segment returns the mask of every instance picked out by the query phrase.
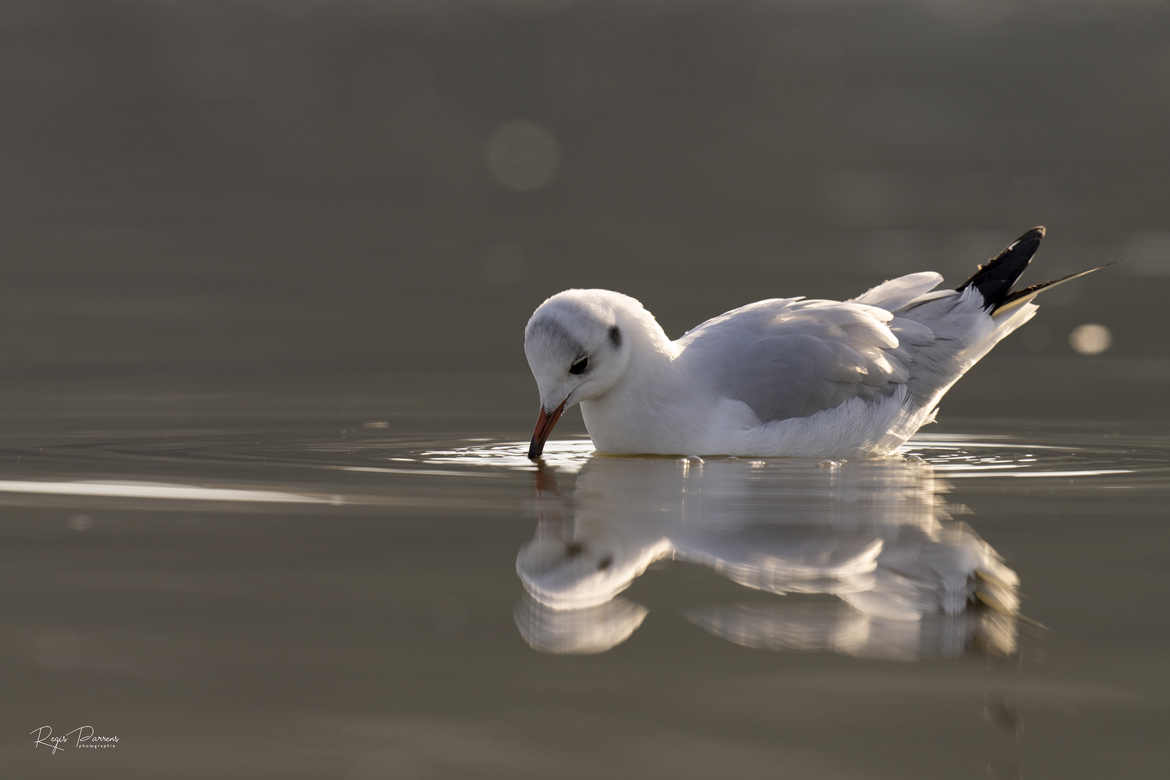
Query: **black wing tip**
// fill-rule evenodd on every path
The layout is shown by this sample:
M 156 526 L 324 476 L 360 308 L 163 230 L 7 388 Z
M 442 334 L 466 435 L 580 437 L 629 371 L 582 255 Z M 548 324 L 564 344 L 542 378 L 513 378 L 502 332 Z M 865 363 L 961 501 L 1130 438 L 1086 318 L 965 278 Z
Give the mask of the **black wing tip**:
M 1005 258 L 1021 258 L 1025 266 L 1038 249 L 1041 241 L 1046 235 L 1046 228 L 1042 226 L 1036 226 L 1025 232 L 1007 247 L 996 259 Z
M 1026 231 L 989 262 L 979 267 L 975 274 L 956 289 L 960 291 L 973 286 L 982 294 L 988 308 L 993 308 L 1002 303 L 1011 292 L 1012 287 L 1027 267 L 1047 232 L 1045 226 L 1039 225 Z

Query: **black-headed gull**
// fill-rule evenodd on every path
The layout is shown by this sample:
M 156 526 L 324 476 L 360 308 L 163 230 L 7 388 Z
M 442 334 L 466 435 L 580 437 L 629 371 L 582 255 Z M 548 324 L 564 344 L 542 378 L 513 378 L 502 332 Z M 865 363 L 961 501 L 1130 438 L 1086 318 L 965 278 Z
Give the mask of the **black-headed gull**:
M 781 297 L 752 303 L 711 319 L 671 341 L 650 312 L 636 299 L 609 290 L 566 290 L 543 301 L 525 327 L 525 354 L 539 389 L 541 406 L 528 455 L 536 460 L 561 413 L 578 403 L 595 448 L 604 453 L 648 454 L 841 456 L 888 454 L 934 418 L 938 402 L 948 389 L 998 342 L 1033 317 L 1038 308 L 1030 302 L 1040 291 L 1098 269 L 1079 272 L 1053 281 L 1013 290 L 1046 232 L 1042 226 L 1029 230 L 954 290 L 934 290 L 943 277 L 930 271 L 909 274 L 883 283 L 846 302 Z

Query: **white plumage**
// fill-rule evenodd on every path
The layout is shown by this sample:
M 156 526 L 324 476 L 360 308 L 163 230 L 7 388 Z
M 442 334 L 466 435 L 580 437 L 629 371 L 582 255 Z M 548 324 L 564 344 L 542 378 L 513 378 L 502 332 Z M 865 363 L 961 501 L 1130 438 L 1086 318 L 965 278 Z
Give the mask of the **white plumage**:
M 836 456 L 889 453 L 932 419 L 943 394 L 1000 340 L 1029 320 L 1037 310 L 1030 301 L 1045 285 L 1014 293 L 1009 290 L 1039 244 L 1042 227 L 1025 234 L 957 290 L 934 290 L 943 279 L 935 272 L 919 272 L 887 281 L 846 302 L 781 297 L 752 303 L 713 318 L 671 341 L 651 313 L 632 297 L 606 290 L 567 290 L 549 298 L 536 309 L 525 329 L 525 351 L 541 395 L 541 412 L 529 457 L 536 457 L 561 412 L 580 402 L 584 421 L 598 451 L 612 453 L 784 455 Z

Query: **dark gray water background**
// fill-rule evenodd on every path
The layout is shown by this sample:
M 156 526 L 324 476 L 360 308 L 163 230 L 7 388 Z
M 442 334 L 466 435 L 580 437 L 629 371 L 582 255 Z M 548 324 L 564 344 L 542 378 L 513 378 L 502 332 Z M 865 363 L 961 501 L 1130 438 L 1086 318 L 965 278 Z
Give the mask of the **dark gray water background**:
M 557 2 L 12 2 L 0 7 L 0 203 L 4 210 L 0 281 L 0 761 L 9 777 L 753 777 L 1165 777 L 1169 768 L 1170 536 L 1167 532 L 1170 366 L 1164 313 L 1170 287 L 1169 16 L 1163 3 Z M 532 649 L 517 626 L 516 551 L 534 535 L 536 478 L 518 455 L 535 417 L 536 395 L 519 347 L 523 322 L 543 297 L 567 286 L 604 286 L 639 296 L 672 334 L 744 301 L 781 294 L 846 298 L 889 276 L 932 267 L 954 282 L 1035 223 L 1050 228 L 1027 282 L 1116 259 L 1116 268 L 1045 295 L 1038 319 L 1006 341 L 949 394 L 921 455 L 947 484 L 946 501 L 1020 573 L 1024 615 L 1017 651 L 1005 657 L 974 651 L 913 661 L 746 647 L 711 634 L 686 617 L 696 607 L 738 602 L 746 592 L 700 565 L 656 565 L 625 594 L 649 613 L 629 639 L 598 655 L 553 655 Z M 114 751 L 34 751 L 30 729 L 88 724 L 122 740 Z M 1109 328 L 1109 349 L 1081 355 L 1068 340 L 1086 322 Z M 562 441 L 584 432 L 575 413 L 557 428 Z

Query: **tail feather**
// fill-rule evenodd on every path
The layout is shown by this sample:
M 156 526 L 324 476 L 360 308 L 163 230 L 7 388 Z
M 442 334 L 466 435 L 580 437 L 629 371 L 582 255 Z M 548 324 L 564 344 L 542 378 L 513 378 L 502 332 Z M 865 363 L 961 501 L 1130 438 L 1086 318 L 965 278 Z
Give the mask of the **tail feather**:
M 1036 284 L 1013 291 L 1004 298 L 1002 302 L 995 306 L 992 312 L 992 317 L 998 317 L 1011 311 L 1029 302 L 1041 292 L 1062 284 L 1085 276 L 1113 265 L 1110 263 L 1070 274 L 1051 281 Z

